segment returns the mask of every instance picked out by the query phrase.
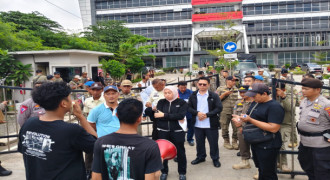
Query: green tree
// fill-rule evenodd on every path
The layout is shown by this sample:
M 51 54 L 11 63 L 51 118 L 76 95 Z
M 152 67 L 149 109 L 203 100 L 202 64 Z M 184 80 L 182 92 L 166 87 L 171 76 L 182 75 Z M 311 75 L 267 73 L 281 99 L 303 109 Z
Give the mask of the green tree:
M 101 21 L 97 22 L 97 25 L 93 25 L 88 27 L 88 30 L 83 33 L 88 40 L 98 42 L 102 42 L 107 44 L 107 48 L 109 52 L 118 52 L 120 44 L 123 43 L 128 40 L 128 38 L 133 35 L 132 34 L 129 29 L 125 27 L 123 22 L 119 21 Z
M 62 26 L 58 23 L 52 20 L 51 20 L 40 13 L 36 11 L 35 11 L 31 13 L 24 13 L 17 11 L 10 11 L 8 12 L 0 12 L 0 19 L 1 19 L 5 22 L 12 22 L 16 24 L 17 24 L 17 31 L 19 31 L 27 29 L 34 31 L 47 30 L 56 32 L 61 30 Z
M 150 40 L 150 39 L 140 35 L 133 35 L 125 42 L 121 44 L 120 45 L 118 53 L 116 53 L 117 57 L 121 62 L 126 64 L 126 67 L 130 69 L 132 73 L 136 73 L 141 71 L 141 70 L 145 65 L 142 59 L 142 57 L 149 57 L 154 59 L 155 57 L 154 55 L 150 54 L 149 53 L 150 49 L 156 47 L 155 43 L 154 45 L 147 44 L 147 41 Z
M 125 65 L 119 62 L 120 61 L 112 60 L 107 60 L 103 59 L 99 62 L 102 64 L 102 69 L 106 70 L 107 73 L 108 71 L 112 78 L 114 78 L 115 80 L 119 80 L 125 73 Z
M 0 50 L 0 60 L 1 64 L 0 69 L 0 79 L 6 79 L 5 84 L 10 85 L 11 85 L 11 81 L 14 80 L 14 84 L 17 85 L 18 85 L 29 79 L 32 75 L 32 71 L 31 66 L 33 65 L 29 64 L 25 65 L 20 62 L 21 61 L 16 60 L 13 56 L 8 54 L 8 51 L 6 51 Z
M 215 34 L 217 35 L 212 36 L 212 39 L 219 41 L 221 46 L 225 44 L 227 42 L 236 42 L 236 39 L 240 32 L 234 29 L 233 27 L 237 25 L 230 20 L 227 20 L 226 23 L 227 24 L 226 26 L 222 25 L 217 26 L 218 29 L 219 27 L 219 33 Z M 226 70 L 232 69 L 240 62 L 236 61 L 235 61 L 224 59 L 224 54 L 228 54 L 224 50 L 219 48 L 220 49 L 212 50 L 207 50 L 208 53 L 216 57 L 218 57 L 218 61 L 214 63 L 216 64 L 216 70 L 218 71 L 223 68 L 222 67 Z

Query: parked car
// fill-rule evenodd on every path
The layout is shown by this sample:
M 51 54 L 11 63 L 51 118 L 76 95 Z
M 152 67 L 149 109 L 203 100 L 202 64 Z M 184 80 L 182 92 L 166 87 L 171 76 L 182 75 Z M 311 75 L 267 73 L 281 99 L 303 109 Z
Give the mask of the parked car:
M 323 73 L 322 66 L 315 63 L 304 63 L 301 68 L 302 70 L 307 72 L 308 73 L 314 73 L 319 72 Z
M 245 77 L 245 73 L 248 72 L 253 72 L 253 75 L 258 75 L 258 68 L 256 64 L 257 63 L 251 62 L 240 62 L 235 68 L 234 75 L 240 79 L 241 82 L 244 77 Z M 264 68 L 264 72 L 263 74 L 268 77 L 268 83 L 271 83 L 271 77 L 270 73 L 266 70 Z

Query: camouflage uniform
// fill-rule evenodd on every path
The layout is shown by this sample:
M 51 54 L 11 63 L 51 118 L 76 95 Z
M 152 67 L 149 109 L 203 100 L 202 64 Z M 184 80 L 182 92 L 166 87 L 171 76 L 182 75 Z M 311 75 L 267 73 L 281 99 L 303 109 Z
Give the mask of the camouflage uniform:
M 136 99 L 142 102 L 142 100 L 139 93 L 135 93 L 131 92 L 129 94 L 125 94 L 121 91 L 118 99 L 119 103 L 126 99 L 133 98 L 131 99 Z M 138 134 L 141 135 L 142 135 L 142 128 L 141 123 L 138 127 Z
M 222 76 L 219 77 L 220 87 L 222 87 L 226 86 L 226 78 L 225 78 Z
M 217 88 L 217 92 L 219 96 L 226 92 L 227 91 L 233 91 L 233 93 L 226 97 L 221 100 L 223 107 L 223 109 L 220 116 L 220 122 L 222 130 L 222 136 L 225 140 L 228 139 L 229 139 L 229 125 L 231 122 L 233 111 L 234 105 L 235 107 L 235 103 L 238 99 L 238 95 L 239 95 L 238 89 L 234 86 L 234 87 L 230 89 L 227 86 L 223 87 L 224 86 Z M 232 138 L 237 141 L 237 129 L 235 125 L 233 124 L 232 123 L 233 133 Z

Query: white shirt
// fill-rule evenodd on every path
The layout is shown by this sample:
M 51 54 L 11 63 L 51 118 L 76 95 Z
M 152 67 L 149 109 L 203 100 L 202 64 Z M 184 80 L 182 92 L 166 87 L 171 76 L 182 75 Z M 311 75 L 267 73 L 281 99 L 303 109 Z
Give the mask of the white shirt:
M 207 100 L 209 95 L 208 91 L 203 95 L 200 94 L 198 90 L 197 97 L 197 110 L 198 112 L 207 113 L 209 112 L 208 102 Z M 195 127 L 202 128 L 210 128 L 210 121 L 209 117 L 201 121 L 202 120 L 199 120 L 198 116 L 196 116 L 196 120 Z

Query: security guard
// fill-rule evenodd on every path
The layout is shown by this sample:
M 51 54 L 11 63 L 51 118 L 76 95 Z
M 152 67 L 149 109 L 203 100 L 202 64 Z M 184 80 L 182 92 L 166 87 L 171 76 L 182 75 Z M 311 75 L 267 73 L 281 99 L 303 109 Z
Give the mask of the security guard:
M 221 70 L 221 76 L 219 77 L 220 85 L 220 86 L 225 87 L 226 85 L 226 79 L 228 76 L 229 75 L 227 70 L 223 70 L 222 72 Z
M 32 98 L 30 98 L 26 100 L 21 104 L 19 112 L 17 116 L 17 121 L 20 126 L 24 126 L 23 125 L 26 121 L 27 120 L 32 117 L 37 117 L 41 115 L 45 114 L 45 109 L 41 107 L 37 104 L 34 102 Z M 37 81 L 35 85 L 35 87 L 41 86 L 40 85 L 45 82 L 39 81 Z
M 102 96 L 103 88 L 104 88 L 102 84 L 99 82 L 94 82 L 90 87 L 90 92 L 91 90 L 92 97 L 87 98 L 84 103 L 84 106 L 83 111 L 86 116 L 87 117 L 91 110 L 95 108 L 97 106 L 104 103 L 105 101 L 104 97 Z M 91 170 L 93 158 L 93 153 L 85 153 L 85 165 L 87 177 L 88 180 L 91 178 Z M 93 129 L 96 130 L 96 128 Z
M 235 122 L 234 120 L 235 125 L 237 128 L 237 132 L 239 143 L 239 148 L 242 161 L 239 163 L 232 166 L 233 169 L 246 169 L 251 168 L 251 166 L 249 162 L 249 160 L 251 157 L 250 148 L 250 144 L 244 140 L 242 133 L 242 130 L 245 123 L 244 124 L 241 120 L 240 122 Z M 241 100 L 237 100 L 234 107 L 234 112 L 233 114 L 237 115 L 246 114 L 250 106 L 253 101 L 253 98 L 246 96 L 245 97 L 245 92 L 247 92 L 250 86 L 246 85 L 242 85 L 239 89 L 240 96 L 243 98 Z
M 220 97 L 223 107 L 223 109 L 220 116 L 220 122 L 222 130 L 222 136 L 224 139 L 224 147 L 227 149 L 234 149 L 238 150 L 238 145 L 237 141 L 238 139 L 237 134 L 237 130 L 236 126 L 232 123 L 233 132 L 232 137 L 232 145 L 230 144 L 229 135 L 229 125 L 231 122 L 233 111 L 233 109 L 235 105 L 235 103 L 238 99 L 239 92 L 235 85 L 238 80 L 234 77 L 229 75 L 226 79 L 226 86 L 219 87 L 216 92 Z
M 322 85 L 321 81 L 317 79 L 304 79 L 301 81 L 302 87 L 302 92 L 304 97 L 307 97 L 301 102 L 300 109 L 300 120 L 297 126 L 301 141 L 299 146 L 298 159 L 302 168 L 308 175 L 309 179 L 314 180 L 324 180 L 329 179 L 330 175 L 330 141 L 329 137 L 325 137 L 326 133 L 330 133 L 330 101 L 321 95 L 320 94 L 321 89 Z
M 297 142 L 296 132 L 294 128 L 293 131 L 293 137 L 292 134 L 292 124 L 296 124 L 295 116 L 296 102 L 294 100 L 292 105 L 291 99 L 292 95 L 291 90 L 288 86 L 287 90 L 286 87 L 284 83 L 280 83 L 282 84 L 277 84 L 276 89 L 277 101 L 278 99 L 281 105 L 284 109 L 285 113 L 284 119 L 281 125 L 280 131 L 282 139 L 283 144 L 282 142 L 281 150 L 286 150 L 285 145 L 288 140 L 288 138 L 290 138 L 290 142 L 294 141 L 293 142 L 295 145 Z M 287 158 L 286 154 L 280 154 L 280 156 L 278 156 L 278 159 L 281 164 L 281 170 L 284 172 L 289 172 L 292 170 L 288 168 L 287 163 Z M 292 110 L 293 112 L 293 120 L 292 117 Z
M 120 87 L 121 91 L 118 99 L 119 103 L 126 99 L 131 98 L 136 99 L 142 102 L 142 98 L 141 98 L 139 93 L 133 93 L 131 90 L 133 86 L 132 82 L 129 80 L 123 80 L 121 83 Z M 138 134 L 141 135 L 142 135 L 142 130 L 141 123 L 138 127 Z
M 268 79 L 268 77 L 264 75 L 264 69 L 259 69 L 258 71 L 258 75 L 262 76 L 263 78 L 264 83 L 267 85 L 269 84 Z
M 33 85 L 34 87 L 36 83 L 39 82 L 47 82 L 47 77 L 46 76 L 42 74 L 42 70 L 36 70 L 36 76 L 34 76 L 32 82 L 33 80 Z

